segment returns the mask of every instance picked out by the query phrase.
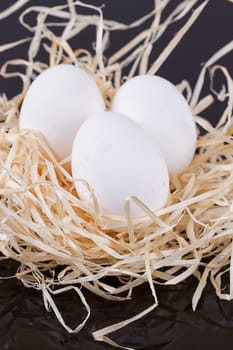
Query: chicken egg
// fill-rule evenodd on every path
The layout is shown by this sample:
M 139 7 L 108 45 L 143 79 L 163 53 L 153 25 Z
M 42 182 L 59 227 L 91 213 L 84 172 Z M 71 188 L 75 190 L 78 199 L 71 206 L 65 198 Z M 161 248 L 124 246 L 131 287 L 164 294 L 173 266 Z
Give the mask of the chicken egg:
M 167 80 L 158 76 L 141 75 L 130 79 L 119 88 L 113 100 L 112 107 L 113 112 L 125 114 L 139 124 L 145 130 L 151 134 L 162 152 L 168 167 L 169 173 L 179 173 L 187 167 L 191 161 L 195 152 L 197 137 L 196 125 L 190 108 L 184 97 L 175 86 Z
M 169 189 L 169 179 L 167 167 L 164 159 L 152 137 L 136 123 L 124 115 L 112 112 L 104 112 L 93 115 L 82 124 L 75 138 L 72 151 L 71 162 L 72 173 L 78 195 L 82 200 L 87 201 L 88 205 L 92 206 L 92 200 L 90 192 L 82 181 L 76 180 L 86 180 L 93 190 L 99 202 L 102 214 L 120 215 L 124 215 L 124 203 L 127 198 L 134 195 L 144 202 L 150 209 L 154 211 L 164 206 L 167 200 Z M 142 209 L 131 201 L 131 213 L 133 217 L 137 217 L 145 215 Z
M 91 114 L 103 111 L 105 110 L 104 100 L 98 87 L 93 79 L 84 71 L 76 66 L 66 64 L 62 64 L 50 68 L 41 73 L 32 83 L 23 101 L 20 113 L 19 124 L 19 129 L 33 129 L 42 133 L 56 156 L 58 160 L 62 160 L 71 154 L 73 141 L 77 131 L 84 120 Z

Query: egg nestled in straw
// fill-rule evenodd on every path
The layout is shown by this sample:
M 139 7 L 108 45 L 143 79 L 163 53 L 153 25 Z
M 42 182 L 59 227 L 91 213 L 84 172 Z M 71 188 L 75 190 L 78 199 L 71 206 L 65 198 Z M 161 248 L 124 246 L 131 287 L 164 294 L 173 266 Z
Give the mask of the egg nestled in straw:
M 73 145 L 71 161 L 72 173 L 75 181 L 75 185 L 80 198 L 85 201 L 91 206 L 93 205 L 92 195 L 85 183 L 79 180 L 84 180 L 91 186 L 99 202 L 102 214 L 125 215 L 124 202 L 133 195 L 139 198 L 147 206 L 152 210 L 156 210 L 164 206 L 167 200 L 169 189 L 169 179 L 167 167 L 164 159 L 152 137 L 136 123 L 127 117 L 123 115 L 111 112 L 103 112 L 93 115 L 83 123 L 77 134 Z M 142 209 L 132 201 L 131 204 L 131 213 L 133 217 L 137 217 L 145 215 Z
M 104 111 L 105 107 L 104 101 L 100 91 L 94 80 L 84 71 L 76 66 L 66 64 L 62 64 L 49 68 L 42 73 L 34 80 L 29 89 L 22 104 L 19 121 L 19 125 L 20 129 L 32 129 L 41 132 L 45 137 L 49 145 L 55 154 L 58 160 L 62 160 L 71 154 L 73 141 L 78 129 L 81 125 L 91 114 Z
M 169 174 L 179 173 L 187 167 L 193 158 L 195 151 L 197 138 L 196 125 L 190 108 L 184 97 L 174 85 L 167 80 L 158 76 L 141 75 L 130 79 L 120 87 L 115 96 L 113 101 L 112 108 L 113 112 L 125 114 L 140 125 L 144 129 L 151 134 L 161 150 L 168 166 Z

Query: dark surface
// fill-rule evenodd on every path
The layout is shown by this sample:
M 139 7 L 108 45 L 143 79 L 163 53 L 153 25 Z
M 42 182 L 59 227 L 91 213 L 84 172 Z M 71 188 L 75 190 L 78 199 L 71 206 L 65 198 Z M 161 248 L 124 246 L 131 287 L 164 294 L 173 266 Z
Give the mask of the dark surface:
M 45 311 L 40 292 L 22 287 L 20 282 L 11 279 L 0 281 L 0 350 L 31 350 L 33 345 L 34 350 L 46 349 L 50 350 L 107 349 L 112 348 L 102 343 L 94 342 L 91 333 L 100 328 L 133 315 L 150 305 L 153 301 L 147 284 L 134 290 L 132 301 L 122 302 L 114 302 L 103 300 L 86 291 L 85 295 L 92 308 L 91 316 L 85 328 L 78 335 L 70 335 L 60 326 L 53 313 Z M 113 334 L 112 338 L 120 344 L 138 349 L 156 349 L 160 350 L 187 349 L 191 350 L 202 349 L 231 349 L 233 342 L 233 303 L 217 299 L 212 288 L 208 286 L 195 313 L 191 309 L 191 300 L 196 283 L 195 279 L 191 278 L 181 285 L 169 287 L 158 286 L 157 290 L 160 306 L 144 318 Z M 71 293 L 56 298 L 57 303 L 65 319 L 73 326 L 86 314 L 77 297 Z M 11 273 L 16 264 L 1 264 L 1 270 L 4 275 Z
M 52 312 L 45 311 L 41 293 L 37 291 L 23 287 L 21 283 L 15 279 L 5 280 L 0 280 L 0 350 L 49 350 L 110 349 L 111 347 L 93 340 L 91 333 L 96 330 L 134 315 L 153 303 L 149 287 L 145 285 L 134 290 L 132 301 L 122 302 L 114 302 L 106 301 L 87 292 L 85 294 L 92 310 L 91 316 L 85 328 L 78 335 L 69 335 L 60 325 Z M 134 347 L 138 349 L 172 350 L 221 349 L 227 350 L 232 348 L 233 342 L 233 302 L 219 301 L 212 287 L 208 285 L 195 313 L 191 310 L 191 299 L 197 283 L 196 278 L 191 278 L 179 286 L 166 287 L 158 286 L 157 290 L 159 302 L 159 307 L 151 313 L 142 319 L 113 334 L 112 339 L 125 346 Z M 184 79 L 190 80 L 193 85 L 196 80 L 202 64 L 218 49 L 233 38 L 233 5 L 224 0 L 210 0 L 209 4 L 200 18 L 160 70 L 159 74 L 176 83 Z M 152 5 L 153 1 L 111 0 L 106 0 L 104 12 L 106 17 L 130 22 L 147 11 Z M 76 296 L 72 292 L 56 297 L 56 301 L 65 319 L 73 328 L 85 315 L 85 310 Z M 16 16 L 0 22 L 0 44 L 12 40 L 18 39 L 28 33 L 20 28 Z M 7 80 L 0 79 L 0 92 L 7 92 L 10 97 L 20 89 L 18 83 L 12 80 Z M 153 54 L 155 58 L 161 50 L 181 26 L 180 22 L 178 25 L 173 25 L 155 49 Z M 0 65 L 8 58 L 26 57 L 27 52 L 25 47 L 19 47 L 13 52 L 0 54 Z M 107 55 L 113 53 L 123 42 L 129 39 L 114 32 Z M 2 261 L 0 265 L 0 275 L 12 275 L 15 271 L 16 265 L 9 261 Z M 87 34 L 80 37 L 79 46 L 88 47 L 95 37 L 94 33 L 91 29 Z M 220 104 L 216 101 L 215 106 L 205 115 L 214 123 L 218 119 L 220 111 Z M 233 68 L 232 55 L 229 55 L 219 63 L 226 65 L 232 74 Z M 31 1 L 32 4 L 57 4 L 61 1 L 39 1 Z M 11 1 L 2 1 L 0 5 L 1 10 Z M 88 2 L 98 5 L 104 2 L 99 0 Z M 206 92 L 210 84 L 207 78 Z M 128 34 L 134 36 L 135 30 Z

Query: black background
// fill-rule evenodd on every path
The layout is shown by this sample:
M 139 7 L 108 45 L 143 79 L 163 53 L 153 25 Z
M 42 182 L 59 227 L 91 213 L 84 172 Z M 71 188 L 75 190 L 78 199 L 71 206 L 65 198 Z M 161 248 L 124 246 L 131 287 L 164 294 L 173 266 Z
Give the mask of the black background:
M 57 321 L 53 313 L 45 311 L 40 292 L 24 288 L 18 280 L 0 280 L 0 350 L 17 350 L 42 349 L 46 350 L 111 349 L 107 345 L 94 342 L 91 332 L 131 316 L 142 310 L 153 302 L 147 284 L 134 290 L 132 301 L 119 303 L 102 300 L 88 292 L 85 294 L 92 310 L 91 317 L 86 326 L 78 335 L 70 335 L 65 332 Z M 233 344 L 233 303 L 219 300 L 215 295 L 212 287 L 208 285 L 199 304 L 197 311 L 193 313 L 191 307 L 191 298 L 197 284 L 195 278 L 190 278 L 184 283 L 177 286 L 168 287 L 158 286 L 157 291 L 160 304 L 158 308 L 147 316 L 124 329 L 119 331 L 112 335 L 113 339 L 123 345 L 140 349 L 162 349 L 166 350 L 185 349 L 231 349 Z M 178 84 L 182 79 L 188 79 L 193 87 L 203 64 L 213 53 L 232 39 L 233 35 L 233 5 L 225 0 L 211 0 L 201 16 L 173 53 L 157 73 Z M 105 3 L 104 12 L 105 17 L 129 23 L 146 13 L 153 7 L 153 1 L 149 0 L 94 0 L 87 2 L 96 5 Z M 71 326 L 75 326 L 84 315 L 84 310 L 76 296 L 71 293 L 69 295 L 59 296 L 56 300 L 65 318 Z M 18 24 L 18 16 L 21 11 L 0 22 L 0 44 L 22 38 L 29 33 Z M 132 30 L 127 34 L 123 33 L 113 33 L 111 37 L 111 44 L 106 53 L 108 57 L 118 49 L 122 44 L 135 35 L 138 30 Z M 155 59 L 185 21 L 181 21 L 177 24 L 172 25 L 165 36 L 156 45 L 152 54 Z M 4 92 L 11 96 L 15 95 L 20 89 L 20 81 L 12 79 L 7 80 L 0 78 L 0 93 Z M 9 58 L 27 58 L 27 46 L 21 46 L 10 52 L 0 53 L 0 66 Z M 81 35 L 77 42 L 73 40 L 71 44 L 90 49 L 95 39 L 95 32 L 92 27 L 87 33 Z M 222 107 L 216 99 L 214 106 L 204 115 L 214 123 L 218 120 Z M 15 263 L 3 260 L 0 265 L 0 274 L 7 276 L 13 274 L 16 268 Z M 232 53 L 219 62 L 227 67 L 232 74 L 233 64 Z M 54 0 L 48 1 L 34 1 L 28 3 L 38 5 L 57 5 L 63 2 Z M 5 8 L 14 1 L 1 1 L 0 10 Z M 171 1 L 170 9 L 181 1 Z M 209 82 L 207 78 L 204 94 L 209 88 Z M 216 85 L 216 89 L 221 87 L 221 77 Z

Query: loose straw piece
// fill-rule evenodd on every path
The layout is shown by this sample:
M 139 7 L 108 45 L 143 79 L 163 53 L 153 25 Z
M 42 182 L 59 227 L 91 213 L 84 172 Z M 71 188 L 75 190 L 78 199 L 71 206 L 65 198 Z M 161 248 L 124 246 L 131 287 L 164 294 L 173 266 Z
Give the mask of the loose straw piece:
M 2 52 L 15 48 L 15 47 L 30 41 L 32 39 L 28 38 L 24 38 L 26 39 L 22 39 L 12 42 L 0 45 L 0 52 Z
M 15 12 L 28 3 L 31 0 L 17 0 L 14 4 L 9 7 L 5 8 L 7 9 L 3 11 L 0 13 L 0 20 L 4 19 L 8 17 Z
M 206 6 L 210 0 L 206 0 L 194 11 L 192 15 L 186 23 L 182 28 L 169 43 L 168 45 L 163 51 L 158 58 L 153 64 L 149 70 L 147 74 L 151 75 L 155 74 L 168 57 L 181 40 L 185 34 L 186 34 L 189 29 L 197 19 Z
M 194 89 L 192 98 L 190 104 L 190 105 L 193 109 L 194 107 L 197 103 L 200 95 L 201 89 L 203 87 L 204 83 L 204 79 L 206 71 L 208 68 L 209 67 L 225 56 L 233 50 L 233 41 L 231 41 L 219 50 L 206 62 L 201 71 L 197 81 Z

